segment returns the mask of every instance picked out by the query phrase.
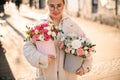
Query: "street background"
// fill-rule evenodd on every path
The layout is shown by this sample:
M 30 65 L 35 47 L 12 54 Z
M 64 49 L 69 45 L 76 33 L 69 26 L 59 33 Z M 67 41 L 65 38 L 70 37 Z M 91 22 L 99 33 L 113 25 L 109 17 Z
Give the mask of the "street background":
M 13 78 L 16 80 L 33 80 L 33 79 L 35 75 L 35 68 L 30 65 L 26 60 L 24 56 L 22 51 L 22 47 L 24 42 L 25 32 L 24 34 L 25 26 L 28 24 L 36 23 L 39 22 L 40 17 L 46 13 L 46 9 L 40 9 L 30 8 L 28 5 L 22 4 L 20 8 L 20 11 L 18 11 L 15 5 L 15 4 L 10 2 L 9 4 L 7 3 L 6 2 L 5 9 L 5 16 L 1 18 L 0 22 L 0 35 L 2 35 L 2 37 L 0 37 L 1 42 L 0 53 L 0 80 L 13 80 Z M 79 76 L 80 80 L 120 80 L 120 45 L 120 29 L 113 26 L 106 25 L 104 24 L 100 24 L 100 22 L 95 22 L 88 19 L 87 20 L 83 18 L 79 17 L 71 16 L 80 26 L 93 43 L 96 43 L 96 48 L 95 48 L 97 52 L 93 54 L 93 67 L 91 71 L 85 75 L 81 76 Z M 2 65 L 5 64 L 7 65 Z

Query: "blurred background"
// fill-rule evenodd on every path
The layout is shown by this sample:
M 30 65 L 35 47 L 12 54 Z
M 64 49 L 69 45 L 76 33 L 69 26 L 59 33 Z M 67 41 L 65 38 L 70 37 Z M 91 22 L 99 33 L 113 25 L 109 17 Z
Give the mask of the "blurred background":
M 79 24 L 79 25 L 90 39 L 91 39 L 92 42 L 96 44 L 96 53 L 93 54 L 93 67 L 91 71 L 87 74 L 79 77 L 80 80 L 120 80 L 120 29 L 120 0 L 66 0 L 66 3 L 65 12 L 75 20 L 75 22 Z M 22 51 L 22 47 L 24 42 L 25 34 L 25 26 L 29 24 L 33 24 L 39 22 L 40 18 L 47 12 L 47 9 L 45 0 L 0 0 L 0 80 L 34 80 L 35 72 L 35 68 L 30 65 L 26 60 L 24 56 Z

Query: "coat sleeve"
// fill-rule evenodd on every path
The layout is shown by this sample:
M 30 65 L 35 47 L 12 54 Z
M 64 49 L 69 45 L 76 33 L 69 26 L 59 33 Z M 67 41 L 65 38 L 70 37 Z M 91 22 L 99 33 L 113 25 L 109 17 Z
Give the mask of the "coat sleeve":
M 92 68 L 92 56 L 91 54 L 88 58 L 84 58 L 82 66 L 83 70 L 84 68 L 84 73 L 85 73 L 89 72 Z M 85 38 L 86 37 L 84 32 L 78 24 L 74 22 L 75 27 L 74 25 L 76 31 L 75 32 L 80 35 L 80 34 L 84 34 Z
M 90 57 L 84 59 L 83 61 L 82 68 L 84 69 L 84 73 L 86 73 L 90 71 L 91 71 L 92 67 L 92 56 L 88 56 Z
M 91 71 L 92 67 L 92 56 L 91 54 L 88 58 L 84 58 L 82 66 L 83 70 L 84 68 L 84 73 L 86 73 L 90 71 Z M 86 37 L 87 37 L 83 30 L 79 27 L 79 29 L 77 29 L 81 32 L 78 34 L 81 34 L 85 36 Z
M 28 41 L 24 43 L 23 47 L 23 51 L 24 55 L 29 63 L 34 67 L 39 68 L 37 67 L 46 68 L 48 65 L 48 56 L 46 56 L 38 52 L 38 50 L 37 50 L 35 45 L 34 45 L 32 41 Z

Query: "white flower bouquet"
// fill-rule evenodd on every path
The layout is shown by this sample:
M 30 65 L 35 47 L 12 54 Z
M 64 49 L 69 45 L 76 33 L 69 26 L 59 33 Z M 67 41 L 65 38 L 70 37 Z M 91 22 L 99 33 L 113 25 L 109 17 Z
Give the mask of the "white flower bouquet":
M 89 39 L 85 37 L 85 34 L 82 34 L 78 36 L 78 35 L 74 33 L 70 33 L 68 34 L 64 37 L 61 38 L 60 45 L 59 44 L 60 50 L 61 48 L 64 52 L 65 51 L 64 65 L 64 69 L 68 71 L 69 72 L 73 72 L 71 73 L 76 72 L 77 69 L 80 68 L 83 62 L 83 59 L 88 57 L 90 56 L 92 52 L 96 52 L 94 48 L 95 45 L 96 47 L 96 45 L 91 43 Z
M 88 57 L 91 53 L 92 52 L 97 52 L 94 50 L 94 46 L 97 46 L 94 44 L 92 44 L 88 38 L 86 38 L 84 34 L 82 34 L 78 36 L 79 35 L 72 33 L 67 34 L 64 38 L 63 36 L 61 39 L 60 46 L 58 46 L 66 52 L 66 53 L 70 54 L 84 58 Z

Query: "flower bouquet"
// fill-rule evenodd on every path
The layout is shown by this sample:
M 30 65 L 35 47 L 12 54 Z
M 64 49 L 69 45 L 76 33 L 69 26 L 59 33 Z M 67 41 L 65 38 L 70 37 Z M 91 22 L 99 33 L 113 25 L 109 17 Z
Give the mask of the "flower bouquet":
M 61 38 L 60 46 L 59 47 L 65 51 L 64 66 L 63 66 L 65 70 L 69 72 L 74 73 L 76 72 L 78 68 L 80 68 L 83 62 L 83 59 L 89 57 L 91 54 L 91 52 L 95 52 L 94 48 L 95 44 L 92 44 L 88 38 L 86 38 L 84 34 L 82 34 L 78 36 L 77 34 L 72 33 L 70 34 L 70 33 L 68 34 L 64 37 Z
M 52 22 L 45 20 L 44 20 L 39 23 L 40 24 L 30 26 L 26 26 L 27 31 L 26 32 L 27 36 L 25 40 L 25 41 L 32 40 L 34 41 L 39 52 L 45 55 L 52 55 L 56 56 L 55 48 L 54 41 L 57 37 L 58 32 L 60 32 L 60 31 L 57 26 L 55 26 Z

